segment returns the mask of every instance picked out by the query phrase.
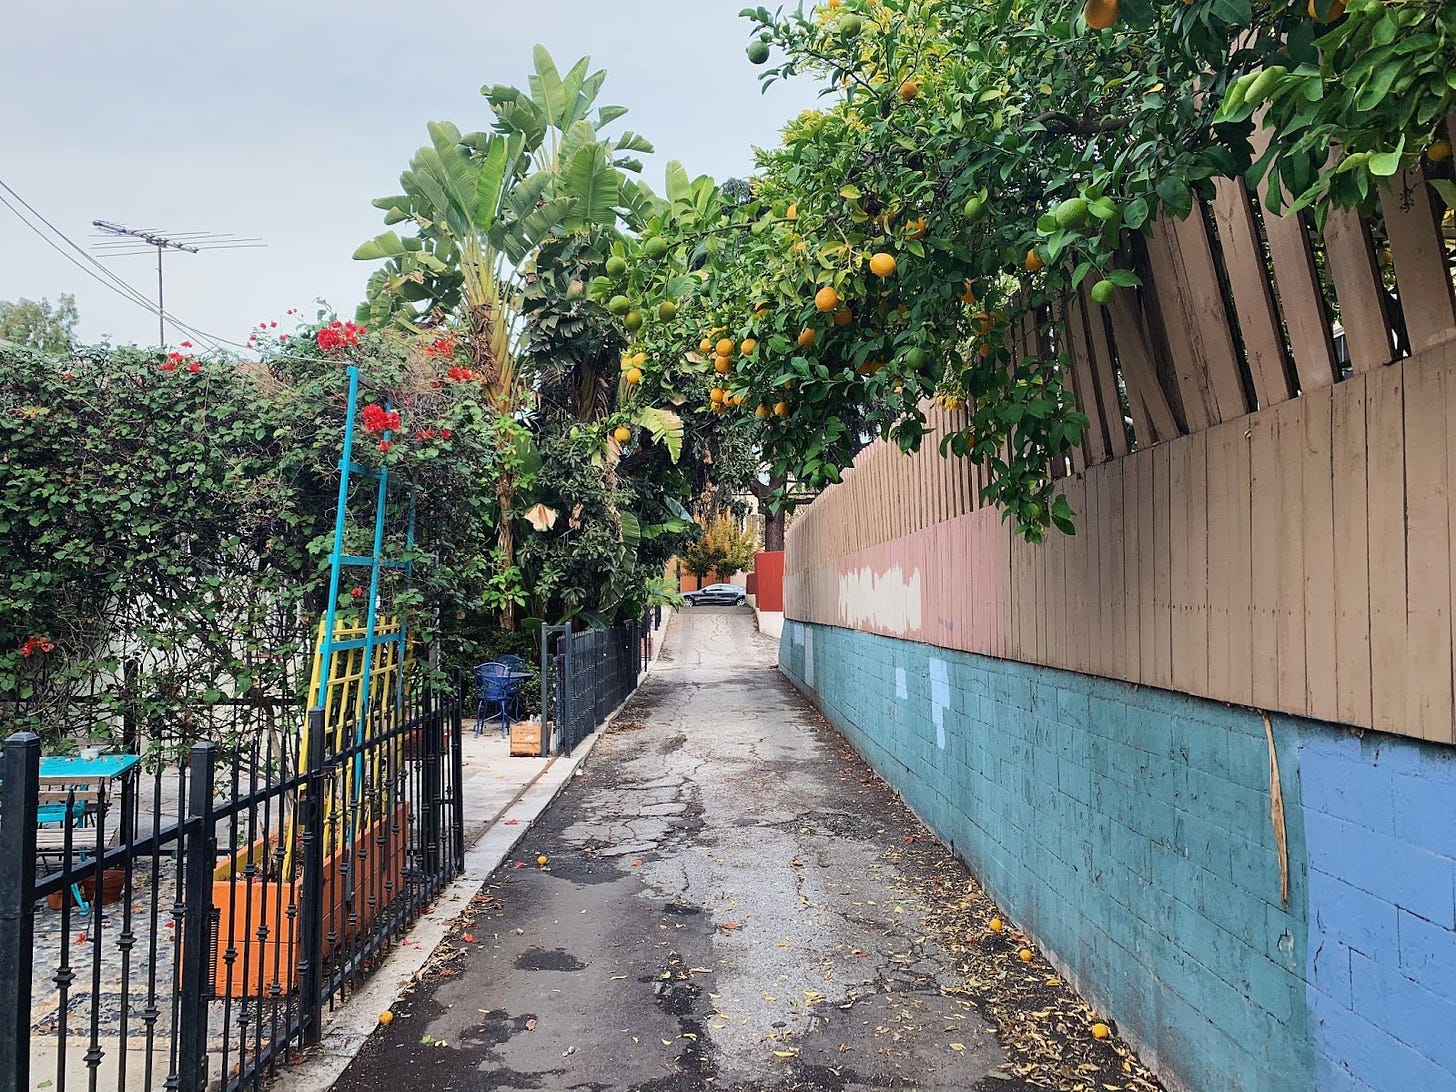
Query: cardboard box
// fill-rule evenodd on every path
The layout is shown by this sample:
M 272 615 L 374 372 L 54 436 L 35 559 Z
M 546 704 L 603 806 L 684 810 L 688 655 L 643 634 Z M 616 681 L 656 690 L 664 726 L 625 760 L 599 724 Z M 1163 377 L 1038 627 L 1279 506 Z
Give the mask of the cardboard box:
M 510 755 L 515 756 L 528 756 L 535 757 L 541 755 L 541 725 L 539 720 L 513 722 L 510 731 Z

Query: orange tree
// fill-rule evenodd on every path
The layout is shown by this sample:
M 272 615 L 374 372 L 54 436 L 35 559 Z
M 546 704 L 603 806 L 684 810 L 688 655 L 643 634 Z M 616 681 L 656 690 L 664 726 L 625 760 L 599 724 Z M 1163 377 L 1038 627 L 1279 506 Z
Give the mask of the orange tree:
M 1372 201 L 1378 181 L 1428 151 L 1434 161 L 1449 153 L 1435 129 L 1452 106 L 1450 3 L 1381 6 L 1378 0 L 1255 7 L 1247 0 L 1089 1 L 1084 8 L 1041 0 L 833 0 L 813 13 L 779 17 L 751 8 L 750 61 L 767 62 L 774 46 L 782 57 L 765 81 L 806 73 L 826 82 L 826 106 L 791 121 L 778 148 L 763 153 L 747 199 L 731 200 L 704 181 L 680 185 L 660 223 L 618 247 L 619 262 L 591 290 L 619 313 L 641 359 L 641 388 L 727 418 L 752 418 L 769 466 L 808 485 L 833 483 L 860 446 L 879 435 L 912 449 L 925 437 L 925 398 L 966 407 L 964 426 L 939 439 L 944 450 L 982 460 L 991 472 L 983 493 L 1035 540 L 1050 523 L 1071 531 L 1071 512 L 1053 492 L 1047 465 L 1078 441 L 1084 423 L 1062 384 L 1052 305 L 1083 282 L 1098 305 L 1137 285 L 1128 240 L 1160 216 L 1184 217 L 1212 193 L 1213 178 L 1275 174 L 1269 202 L 1316 207 Z M 1041 326 L 1043 353 L 1010 357 L 1007 334 L 1027 321 Z M 1266 103 L 1270 152 L 1254 157 L 1251 113 Z

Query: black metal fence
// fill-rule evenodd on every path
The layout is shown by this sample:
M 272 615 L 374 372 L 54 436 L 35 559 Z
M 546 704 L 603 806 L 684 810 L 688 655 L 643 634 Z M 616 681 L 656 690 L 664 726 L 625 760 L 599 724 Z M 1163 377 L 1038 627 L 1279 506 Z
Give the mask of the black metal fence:
M 294 1049 L 318 1040 L 324 1011 L 343 1001 L 463 863 L 460 697 L 423 694 L 412 700 L 394 729 L 359 742 L 330 740 L 321 711 L 311 712 L 308 753 L 302 756 L 294 733 L 235 748 L 204 742 L 171 768 L 145 771 L 140 763 L 113 778 L 84 779 L 78 766 L 62 777 L 46 777 L 39 737 L 23 732 L 5 741 L 0 810 L 0 1091 L 164 1088 L 178 1092 L 258 1087 Z
M 651 628 L 646 619 L 606 629 L 572 632 L 569 627 L 545 627 L 542 635 L 542 697 L 543 719 L 549 710 L 549 724 L 543 732 L 543 743 L 553 735 L 560 752 L 567 755 L 636 689 L 644 665 L 651 656 Z

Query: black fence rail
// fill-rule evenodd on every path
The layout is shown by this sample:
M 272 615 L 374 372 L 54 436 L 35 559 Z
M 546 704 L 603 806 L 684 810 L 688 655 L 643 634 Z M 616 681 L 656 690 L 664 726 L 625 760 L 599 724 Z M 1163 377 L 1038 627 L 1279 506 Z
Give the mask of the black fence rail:
M 591 733 L 636 689 L 645 663 L 651 656 L 651 627 L 646 619 L 606 629 L 572 632 L 569 627 L 546 627 L 542 632 L 542 717 L 549 715 L 549 723 L 543 731 L 543 749 L 550 738 L 561 753 L 568 754 Z
M 165 1089 L 181 1092 L 258 1087 L 297 1048 L 318 1040 L 324 1011 L 342 1002 L 463 864 L 461 785 L 461 703 L 458 695 L 422 694 L 410 701 L 396 727 L 358 742 L 330 737 L 319 710 L 311 712 L 306 755 L 294 733 L 239 746 L 199 743 L 180 764 L 159 770 L 113 755 L 90 767 L 42 761 L 39 737 L 17 733 L 4 744 L 0 813 L 0 1058 L 0 1090 Z

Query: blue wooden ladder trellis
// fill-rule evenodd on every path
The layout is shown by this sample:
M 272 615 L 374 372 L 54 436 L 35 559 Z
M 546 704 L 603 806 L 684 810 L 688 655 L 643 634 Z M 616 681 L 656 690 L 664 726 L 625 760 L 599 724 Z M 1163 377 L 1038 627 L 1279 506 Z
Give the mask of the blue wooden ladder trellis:
M 336 654 L 362 649 L 361 676 L 352 731 L 353 743 L 361 746 L 370 735 L 372 669 L 377 649 L 392 645 L 398 670 L 393 674 L 393 693 L 382 697 L 392 703 L 396 721 L 403 709 L 408 631 L 403 615 L 381 634 L 377 604 L 383 570 L 402 570 L 407 583 L 412 577 L 415 528 L 415 496 L 410 493 L 404 560 L 384 557 L 385 519 L 389 485 L 389 467 L 385 461 L 377 469 L 354 462 L 353 453 L 360 378 L 358 367 L 348 367 L 349 387 L 344 436 L 339 465 L 340 479 L 333 546 L 330 555 L 329 596 L 319 650 L 318 684 L 311 705 L 325 705 Z M 351 480 L 360 478 L 377 481 L 371 552 L 367 555 L 348 553 L 346 546 L 346 529 Z M 367 569 L 369 578 L 362 637 L 339 637 L 337 617 L 345 571 Z M 352 818 L 346 829 L 347 844 L 352 848 L 359 822 L 359 795 L 364 784 L 364 760 L 361 752 L 353 758 L 352 792 L 356 798 L 348 801 Z M 384 431 L 382 441 L 390 441 L 391 432 Z

